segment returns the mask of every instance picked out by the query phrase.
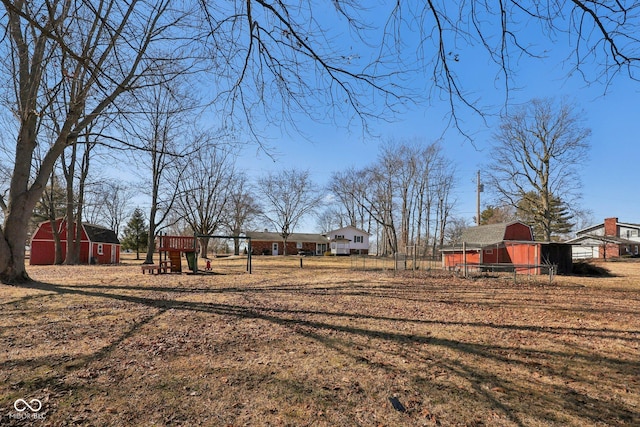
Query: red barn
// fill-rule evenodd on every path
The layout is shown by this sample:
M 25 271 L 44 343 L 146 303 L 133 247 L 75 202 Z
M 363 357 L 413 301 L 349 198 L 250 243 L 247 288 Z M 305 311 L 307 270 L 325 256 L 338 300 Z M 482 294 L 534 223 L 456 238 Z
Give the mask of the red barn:
M 115 264 L 120 262 L 120 243 L 115 232 L 100 226 L 88 224 L 82 224 L 79 263 L 84 264 Z M 55 258 L 55 244 L 51 221 L 46 221 L 39 224 L 32 238 L 31 243 L 30 265 L 53 265 Z M 66 254 L 67 240 L 66 242 L 67 222 L 63 219 L 56 219 L 55 225 L 60 237 L 62 249 L 62 255 L 63 261 Z M 73 230 L 74 236 L 76 232 L 74 223 Z
M 471 227 L 464 231 L 461 237 L 463 244 L 443 249 L 443 266 L 448 269 L 457 268 L 462 265 L 483 267 L 492 266 L 510 267 L 522 273 L 541 274 L 544 270 L 539 266 L 552 264 L 557 266 L 557 272 L 561 274 L 570 274 L 572 269 L 571 245 L 560 243 L 534 241 L 531 227 L 519 221 L 514 222 Z

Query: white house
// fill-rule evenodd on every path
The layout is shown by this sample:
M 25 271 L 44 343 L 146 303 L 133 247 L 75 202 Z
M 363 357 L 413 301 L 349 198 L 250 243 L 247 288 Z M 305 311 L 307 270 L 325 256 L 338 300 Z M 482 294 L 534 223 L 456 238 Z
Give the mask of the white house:
M 368 254 L 369 248 L 369 233 L 365 231 L 352 226 L 348 226 L 326 233 L 325 236 L 329 239 L 330 245 L 330 250 L 333 255 Z
M 603 223 L 588 227 L 577 232 L 575 238 L 565 242 L 572 244 L 573 259 L 618 257 L 625 255 L 636 256 L 640 254 L 640 224 L 626 223 L 619 222 L 617 218 L 606 218 Z

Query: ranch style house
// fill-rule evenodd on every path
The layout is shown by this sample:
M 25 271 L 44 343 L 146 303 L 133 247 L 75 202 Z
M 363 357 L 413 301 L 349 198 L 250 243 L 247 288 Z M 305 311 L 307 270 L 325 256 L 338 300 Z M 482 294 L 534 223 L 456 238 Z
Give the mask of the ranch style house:
M 369 246 L 369 233 L 352 226 L 348 226 L 322 234 L 318 233 L 292 233 L 288 236 L 286 244 L 286 255 L 323 255 L 327 253 L 334 255 L 368 254 Z M 252 253 L 256 255 L 285 255 L 284 240 L 279 232 L 259 231 L 246 232 L 245 235 L 251 239 Z

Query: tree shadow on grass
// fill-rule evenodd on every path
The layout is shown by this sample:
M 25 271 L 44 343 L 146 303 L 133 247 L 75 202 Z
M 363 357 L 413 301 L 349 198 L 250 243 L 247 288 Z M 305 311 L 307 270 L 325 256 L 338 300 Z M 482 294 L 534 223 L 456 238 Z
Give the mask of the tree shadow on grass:
M 553 413 L 561 410 L 588 424 L 606 423 L 621 424 L 640 420 L 637 408 L 624 403 L 599 399 L 570 384 L 589 381 L 562 369 L 566 365 L 581 364 L 631 377 L 640 371 L 640 362 L 571 351 L 545 350 L 473 342 L 449 339 L 427 335 L 401 332 L 388 325 L 383 330 L 340 324 L 341 319 L 361 319 L 385 322 L 419 322 L 426 325 L 430 323 L 448 326 L 485 327 L 500 329 L 514 329 L 535 333 L 584 334 L 584 329 L 564 328 L 542 328 L 537 326 L 501 325 L 476 322 L 439 322 L 383 316 L 313 310 L 272 308 L 250 303 L 246 305 L 185 301 L 158 298 L 105 291 L 132 290 L 126 287 L 62 286 L 33 281 L 25 287 L 63 295 L 67 294 L 115 300 L 154 308 L 155 312 L 138 322 L 105 347 L 99 349 L 93 354 L 75 361 L 72 367 L 78 368 L 89 363 L 106 357 L 124 341 L 139 332 L 140 328 L 169 310 L 205 313 L 242 319 L 255 319 L 282 326 L 294 333 L 308 338 L 359 363 L 365 363 L 373 370 L 392 370 L 401 375 L 403 370 L 381 360 L 369 360 L 353 344 L 357 336 L 371 340 L 368 351 L 384 355 L 386 350 L 376 345 L 382 342 L 390 343 L 421 363 L 427 363 L 424 352 L 427 348 L 445 350 L 441 355 L 429 351 L 432 361 L 452 373 L 469 381 L 476 395 L 493 409 L 502 413 L 515 425 L 527 425 L 526 419 L 553 422 Z M 518 366 L 525 371 L 543 370 L 547 376 L 563 378 L 564 384 L 550 384 L 546 393 L 531 393 L 526 384 L 493 371 L 495 364 Z M 629 340 L 629 331 L 613 331 L 609 329 L 592 329 L 591 332 L 615 339 L 625 336 Z M 532 403 L 526 413 L 514 403 L 515 396 L 530 399 Z M 55 378 L 49 378 L 30 386 L 50 387 Z M 259 294 L 263 289 L 253 288 L 245 291 Z M 462 357 L 444 357 L 452 351 Z M 328 332 L 341 334 L 339 338 L 327 336 Z M 173 288 L 151 288 L 156 292 Z M 321 317 L 321 320 L 311 320 L 307 316 Z M 24 363 L 39 363 L 36 359 Z M 389 359 L 397 355 L 389 352 Z

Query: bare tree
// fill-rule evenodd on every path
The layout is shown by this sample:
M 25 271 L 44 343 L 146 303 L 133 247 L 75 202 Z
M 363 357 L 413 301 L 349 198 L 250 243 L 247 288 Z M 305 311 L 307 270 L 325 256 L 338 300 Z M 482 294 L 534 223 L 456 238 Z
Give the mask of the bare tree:
M 366 208 L 369 214 L 379 226 L 381 234 L 378 239 L 378 247 L 382 254 L 392 254 L 398 252 L 398 241 L 396 221 L 397 212 L 394 195 L 394 171 L 398 166 L 397 159 L 385 158 L 373 165 L 362 170 L 362 181 L 367 183 L 366 188 L 359 194 L 362 196 L 361 205 Z
M 435 192 L 437 201 L 436 216 L 437 234 L 434 236 L 433 243 L 432 255 L 436 255 L 438 246 L 440 249 L 444 245 L 446 229 L 451 216 L 455 201 L 452 197 L 454 188 L 456 184 L 455 173 L 455 169 L 441 162 L 437 172 Z
M 378 73 L 370 64 L 334 47 L 311 11 L 315 9 L 296 2 L 271 4 L 262 1 L 216 2 L 189 1 L 177 3 L 171 0 L 148 0 L 123 3 L 117 0 L 96 0 L 31 2 L 1 0 L 5 11 L 0 20 L 5 36 L 1 41 L 4 99 L 16 119 L 15 148 L 7 148 L 12 165 L 9 193 L 0 202 L 5 217 L 0 239 L 0 279 L 10 282 L 28 280 L 24 262 L 24 245 L 27 235 L 27 221 L 43 190 L 57 160 L 66 148 L 75 145 L 78 138 L 96 118 L 113 106 L 116 113 L 129 115 L 128 104 L 119 102 L 124 94 L 169 81 L 179 74 L 188 77 L 198 73 L 200 81 L 192 80 L 192 87 L 199 91 L 203 72 L 211 77 L 202 92 L 209 96 L 209 101 L 231 121 L 223 124 L 227 129 L 237 128 L 238 122 L 247 123 L 248 133 L 260 144 L 257 117 L 282 124 L 300 111 L 313 116 L 313 103 L 319 99 L 327 106 L 327 96 L 336 105 L 335 118 L 361 117 L 363 124 L 401 99 L 396 95 L 390 73 Z M 357 29 L 359 24 L 345 15 L 344 5 L 338 5 L 336 12 L 347 26 Z M 381 94 L 382 104 L 363 102 L 363 96 L 373 92 Z M 56 127 L 55 138 L 43 140 L 41 130 Z M 43 148 L 42 163 L 34 164 L 35 147 Z M 45 114 L 52 105 L 56 112 L 55 126 L 51 115 Z M 215 88 L 215 93 L 208 93 L 206 88 Z M 112 141 L 119 144 L 114 134 Z
M 66 235 L 66 254 L 64 263 L 68 265 L 73 265 L 79 263 L 80 259 L 80 250 L 82 234 L 82 224 L 84 220 L 84 213 L 87 184 L 87 180 L 89 173 L 92 155 L 97 142 L 88 140 L 88 134 L 84 133 L 82 143 L 73 144 L 69 150 L 71 154 L 67 157 L 64 152 L 61 156 L 61 160 L 66 184 L 66 194 L 67 198 L 66 209 L 67 226 Z M 81 158 L 79 162 L 77 156 L 82 148 Z M 89 132 L 91 125 L 87 129 Z
M 435 174 L 439 165 L 445 164 L 439 160 L 442 158 L 442 147 L 437 143 L 433 143 L 422 147 L 418 155 L 418 167 L 419 172 L 417 176 L 416 183 L 417 199 L 415 205 L 416 209 L 415 218 L 415 242 L 418 247 L 423 247 L 425 256 L 432 234 L 432 221 L 433 211 L 435 204 L 435 193 L 434 188 L 437 188 L 437 182 L 435 178 Z
M 286 244 L 289 237 L 303 218 L 319 206 L 322 196 L 315 183 L 311 180 L 309 172 L 292 169 L 288 169 L 276 173 L 272 172 L 258 179 L 258 190 L 262 197 L 263 215 L 264 219 L 275 227 L 283 238 L 284 248 L 284 255 L 286 255 Z
M 454 165 L 444 157 L 439 143 L 426 144 L 418 139 L 411 139 L 402 141 L 389 140 L 383 145 L 377 162 L 360 170 L 351 170 L 334 174 L 330 188 L 340 199 L 354 204 L 361 210 L 365 212 L 368 219 L 378 224 L 379 235 L 377 248 L 379 253 L 385 254 L 405 251 L 405 246 L 414 245 L 422 247 L 425 254 L 429 245 L 434 249 L 443 242 L 445 228 L 453 207 L 451 195 L 456 183 Z M 356 210 L 347 203 L 352 212 Z
M 444 241 L 446 244 L 455 245 L 462 243 L 461 240 L 462 233 L 469 227 L 469 225 L 466 219 L 459 217 L 454 217 L 448 222 L 444 237 Z
M 100 187 L 96 194 L 98 197 L 97 202 L 101 205 L 100 220 L 95 223 L 102 222 L 105 224 L 118 235 L 120 235 L 120 228 L 131 214 L 131 200 L 135 194 L 133 189 L 127 184 L 109 181 L 104 183 Z
M 232 182 L 234 175 L 235 155 L 224 145 L 217 146 L 209 143 L 198 150 L 196 155 L 186 157 L 183 161 L 186 162 L 182 176 L 178 183 L 180 195 L 177 200 L 176 207 L 193 232 L 204 235 L 212 235 L 221 230 L 226 222 L 227 205 L 232 193 Z M 201 250 L 200 257 L 207 258 L 209 238 L 204 237 L 200 239 Z
M 640 51 L 640 9 L 635 2 L 623 2 L 615 0 L 530 1 L 525 3 L 516 0 L 493 2 L 482 0 L 451 2 L 426 2 L 400 1 L 395 3 L 385 29 L 383 45 L 390 51 L 401 42 L 412 39 L 404 33 L 415 33 L 416 21 L 420 32 L 419 42 L 413 46 L 406 46 L 403 52 L 410 51 L 420 61 L 431 85 L 427 88 L 431 99 L 443 98 L 450 103 L 452 121 L 460 129 L 459 110 L 471 110 L 481 115 L 493 109 L 488 105 L 482 105 L 477 90 L 483 85 L 495 90 L 498 83 L 507 103 L 513 90 L 519 88 L 518 67 L 526 66 L 524 59 L 539 61 L 547 58 L 550 52 L 565 58 L 563 64 L 571 66 L 567 75 L 579 75 L 587 84 L 599 82 L 606 88 L 618 78 L 639 79 Z M 461 71 L 479 63 L 484 64 L 492 77 L 489 81 L 460 78 Z M 475 53 L 470 64 L 470 51 Z M 478 54 L 485 57 L 479 60 Z
M 149 86 L 137 95 L 135 103 L 138 119 L 135 126 L 130 129 L 130 137 L 134 146 L 142 146 L 142 150 L 132 152 L 140 166 L 141 179 L 149 184 L 147 193 L 150 199 L 147 253 L 144 263 L 152 264 L 155 250 L 155 237 L 165 223 L 180 195 L 180 186 L 185 170 L 190 164 L 182 159 L 194 152 L 193 143 L 188 137 L 192 128 L 190 120 L 193 105 L 189 102 L 189 98 L 175 80 L 165 83 L 151 82 Z
M 352 167 L 341 171 L 333 171 L 327 187 L 327 191 L 336 198 L 336 204 L 340 206 L 338 211 L 342 226 L 350 225 L 369 232 L 371 231 L 370 222 L 370 215 L 367 213 L 368 207 L 364 201 L 364 192 L 366 192 L 366 183 L 361 172 Z
M 480 0 L 453 3 L 404 1 L 382 6 L 389 18 L 380 30 L 365 24 L 372 15 L 380 16 L 380 8 L 358 0 L 333 2 L 332 11 L 344 26 L 321 22 L 314 1 L 266 2 L 259 0 L 222 2 L 155 0 L 124 2 L 113 0 L 45 1 L 1 0 L 5 12 L 0 18 L 4 36 L 0 41 L 4 99 L 16 121 L 15 146 L 10 148 L 11 180 L 8 193 L 0 202 L 5 217 L 0 237 L 0 280 L 12 282 L 28 279 L 24 264 L 24 245 L 27 235 L 27 222 L 61 153 L 73 144 L 95 118 L 117 104 L 123 114 L 119 101 L 122 94 L 184 74 L 208 72 L 211 104 L 223 113 L 224 126 L 231 129 L 243 122 L 254 141 L 261 143 L 259 132 L 265 122 L 296 126 L 295 116 L 299 113 L 343 123 L 359 120 L 365 129 L 370 118 L 386 118 L 410 100 L 398 85 L 404 74 L 421 67 L 415 65 L 416 51 L 434 91 L 450 101 L 453 121 L 458 124 L 457 104 L 481 113 L 483 109 L 457 75 L 458 64 L 465 67 L 465 49 L 481 46 L 495 65 L 508 97 L 516 72 L 514 58 L 544 56 L 545 45 L 537 52 L 522 34 L 540 33 L 520 30 L 537 26 L 551 42 L 569 46 L 568 58 L 585 79 L 611 83 L 620 73 L 636 80 L 640 55 L 640 9 L 632 2 L 607 1 L 534 2 L 524 5 L 514 0 L 495 4 Z M 65 99 L 57 105 L 59 129 L 52 141 L 42 138 L 42 129 L 54 127 L 46 113 L 52 99 Z M 414 49 L 397 49 L 405 30 L 415 31 L 416 22 L 424 36 Z M 355 51 L 332 41 L 338 33 L 355 35 Z M 41 165 L 33 163 L 36 146 L 44 146 Z M 593 74 L 583 65 L 597 64 Z M 156 83 L 140 78 L 155 75 Z M 371 93 L 381 102 L 368 102 Z
M 231 186 L 229 196 L 225 208 L 225 213 L 224 218 L 226 221 L 226 227 L 232 236 L 240 236 L 258 217 L 261 213 L 262 209 L 255 196 L 255 188 L 253 188 L 245 173 L 240 172 L 235 174 L 231 182 Z M 234 239 L 234 254 L 239 256 L 240 248 L 240 243 L 239 239 Z
M 589 146 L 587 141 L 590 135 L 590 130 L 584 126 L 585 119 L 584 114 L 568 103 L 555 101 L 551 99 L 535 99 L 513 113 L 504 117 L 499 130 L 495 133 L 490 166 L 490 183 L 506 203 L 515 208 L 519 208 L 522 200 L 528 199 L 532 217 L 536 217 L 545 241 L 551 241 L 554 220 L 553 199 L 561 200 L 565 203 L 579 196 L 580 180 L 577 169 L 586 158 Z M 535 194 L 535 200 L 531 200 L 530 194 Z
M 121 3 L 115 0 L 96 2 L 71 2 L 54 0 L 50 2 L 2 1 L 5 12 L 0 20 L 5 36 L 1 42 L 7 99 L 15 99 L 11 108 L 18 123 L 13 154 L 13 167 L 8 197 L 0 201 L 5 214 L 4 225 L 0 234 L 0 279 L 7 283 L 28 280 L 25 268 L 25 244 L 28 220 L 45 187 L 57 160 L 66 148 L 75 144 L 79 135 L 122 94 L 135 88 L 141 75 L 153 73 L 159 63 L 173 60 L 182 51 L 176 46 L 169 52 L 158 56 L 159 49 L 148 55 L 151 46 L 165 44 L 171 30 L 160 18 L 169 13 L 169 2 L 158 1 L 155 5 L 144 2 Z M 58 130 L 51 142 L 41 139 L 41 129 L 53 126 L 46 112 L 51 104 L 52 95 L 68 89 L 64 105 L 59 104 L 57 119 Z M 41 144 L 43 151 L 41 164 L 34 164 L 34 149 Z M 179 14 L 175 7 L 170 13 Z

